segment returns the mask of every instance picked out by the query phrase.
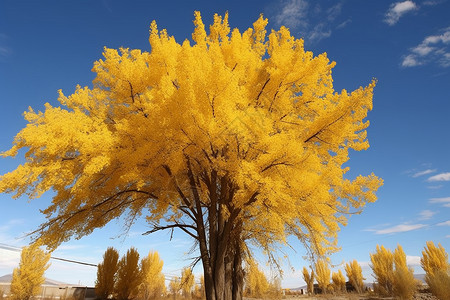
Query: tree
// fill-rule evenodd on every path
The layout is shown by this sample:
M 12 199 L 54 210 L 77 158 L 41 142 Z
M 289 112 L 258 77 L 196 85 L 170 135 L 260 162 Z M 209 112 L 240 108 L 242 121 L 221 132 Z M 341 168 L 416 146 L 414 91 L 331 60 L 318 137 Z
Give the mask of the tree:
M 341 270 L 338 270 L 338 272 L 333 272 L 332 275 L 333 288 L 335 292 L 345 292 L 346 290 L 346 281 L 344 276 Z
M 381 248 L 378 244 L 377 247 L 376 252 L 370 255 L 371 263 L 371 267 L 374 273 L 376 284 L 374 284 L 374 288 L 376 292 L 384 296 L 393 296 L 394 276 L 394 269 L 393 265 L 394 259 L 393 254 L 390 249 L 386 249 L 382 244 Z
M 112 247 L 108 247 L 103 256 L 103 262 L 98 265 L 97 272 L 97 278 L 95 284 L 95 293 L 99 299 L 107 299 L 114 294 L 114 288 L 116 276 L 118 268 L 118 264 L 119 254 L 117 250 Z
M 253 259 L 249 259 L 247 269 L 245 280 L 246 291 L 248 296 L 253 297 L 260 298 L 266 295 L 269 290 L 269 283 L 264 273 L 260 270 L 258 265 Z
M 313 295 L 314 293 L 314 278 L 315 280 L 314 270 L 311 270 L 311 273 L 309 273 L 307 268 L 305 267 L 304 266 L 302 272 L 304 280 L 307 286 L 307 291 L 309 295 Z
M 361 267 L 356 260 L 351 261 L 353 262 L 347 263 L 346 262 L 345 268 L 346 274 L 350 283 L 355 289 L 357 293 L 362 293 L 364 286 L 363 280 L 365 280 L 365 277 L 364 279 L 362 273 L 362 269 Z
M 283 294 L 282 292 L 281 279 L 278 275 L 270 280 L 268 290 L 266 294 L 267 294 L 267 298 L 272 299 L 282 299 Z
M 429 286 L 432 292 L 437 298 L 442 300 L 450 298 L 450 292 L 448 288 L 450 285 L 450 265 L 448 259 L 448 255 L 445 250 L 439 242 L 438 247 L 431 241 L 427 241 L 426 246 L 422 252 L 421 264 L 426 273 L 425 280 Z
M 27 247 L 23 247 L 22 249 L 19 267 L 14 269 L 11 284 L 11 299 L 16 300 L 27 300 L 37 295 L 40 291 L 41 286 L 45 280 L 44 274 L 51 264 L 48 263 L 50 258 L 50 253 L 46 253 L 39 248 L 39 243 L 34 243 Z
M 199 283 L 195 284 L 194 288 L 193 297 L 193 298 L 198 300 L 203 299 L 205 299 L 205 294 L 204 281 L 204 277 L 205 276 L 201 275 L 199 281 Z
M 191 268 L 184 268 L 182 271 L 180 286 L 182 293 L 185 298 L 190 298 L 193 287 L 194 287 L 195 279 L 193 274 Z
M 179 277 L 176 277 L 170 281 L 169 286 L 170 293 L 173 295 L 174 299 L 176 299 L 176 297 L 180 290 L 181 285 L 181 281 Z
M 118 300 L 124 300 L 133 299 L 138 293 L 139 287 L 142 281 L 142 276 L 141 272 L 139 268 L 139 254 L 136 249 L 132 247 L 127 251 L 126 255 L 121 258 L 118 264 L 117 279 L 115 289 L 116 296 Z
M 414 277 L 414 272 L 412 268 L 408 268 L 406 261 L 406 255 L 404 252 L 402 246 L 398 245 L 393 254 L 395 270 L 393 276 L 394 281 L 394 285 L 393 289 L 394 295 L 401 299 L 413 299 L 414 294 L 417 289 L 417 283 Z
M 46 105 L 43 112 L 28 111 L 24 115 L 29 124 L 16 135 L 13 147 L 1 155 L 14 157 L 20 149 L 26 149 L 26 162 L 0 179 L 0 192 L 11 192 L 18 198 L 25 193 L 35 199 L 50 189 L 55 193 L 52 204 L 43 211 L 47 219 L 35 232 L 52 249 L 74 236 L 79 238 L 123 215 L 129 226 L 143 214 L 152 227 L 148 234 L 160 230 L 178 228 L 194 239 L 199 247 L 205 281 L 207 300 L 242 299 L 243 264 L 247 243 L 252 242 L 271 256 L 278 244 L 287 242 L 288 236 L 297 236 L 314 254 L 323 255 L 337 250 L 337 234 L 340 225 L 346 225 L 348 214 L 361 211 L 365 204 L 376 200 L 375 192 L 383 181 L 372 174 L 351 179 L 344 176 L 350 168 L 341 166 L 348 160 L 349 150 L 366 150 L 369 146 L 366 129 L 370 123 L 364 119 L 371 108 L 375 81 L 352 92 L 334 90 L 331 72 L 335 64 L 328 59 L 326 53 L 314 57 L 312 53 L 304 50 L 303 40 L 294 38 L 285 26 L 266 34 L 267 19 L 261 17 L 247 31 L 230 30 L 227 17 L 215 16 L 208 35 L 199 12 L 195 12 L 193 45 L 187 40 L 180 44 L 164 30 L 158 31 L 156 21 L 151 24 L 150 39 L 151 52 L 125 49 L 104 49 L 104 58 L 95 63 L 93 70 L 97 75 L 92 88 L 77 88 L 74 94 L 66 96 L 60 91 L 59 106 Z
M 142 282 L 140 286 L 140 292 L 144 300 L 157 299 L 161 297 L 161 295 L 165 293 L 165 277 L 162 271 L 163 266 L 163 262 L 160 258 L 158 252 L 154 252 L 150 251 L 147 257 L 146 257 L 141 260 L 141 264 Z
M 331 272 L 329 268 L 328 263 L 325 259 L 319 259 L 316 263 L 315 268 L 316 272 L 315 273 L 316 279 L 320 288 L 321 288 L 323 293 L 327 293 L 329 289 L 330 285 L 330 278 Z

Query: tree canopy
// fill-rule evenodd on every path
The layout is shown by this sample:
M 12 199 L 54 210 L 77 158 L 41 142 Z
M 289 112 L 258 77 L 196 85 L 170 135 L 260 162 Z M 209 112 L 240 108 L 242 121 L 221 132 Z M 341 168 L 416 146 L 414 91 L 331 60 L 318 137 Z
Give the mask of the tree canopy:
M 108 299 L 110 296 L 114 294 L 114 288 L 117 275 L 118 268 L 119 254 L 117 250 L 112 247 L 108 247 L 103 255 L 103 259 L 102 263 L 98 264 L 97 271 L 97 278 L 95 282 L 95 291 L 96 295 L 99 299 L 104 300 Z
M 11 299 L 16 300 L 26 300 L 31 299 L 35 296 L 38 295 L 41 289 L 41 285 L 45 282 L 45 272 L 49 267 L 50 254 L 45 252 L 39 248 L 39 243 L 34 243 L 29 246 L 23 248 L 21 254 L 19 267 L 14 269 L 11 284 Z
M 43 211 L 47 220 L 36 232 L 51 249 L 73 237 L 79 238 L 121 216 L 126 216 L 128 227 L 137 218 L 144 217 L 153 226 L 149 233 L 159 230 L 179 228 L 198 242 L 205 273 L 207 299 L 222 298 L 227 269 L 242 277 L 242 256 L 248 242 L 252 242 L 270 253 L 279 243 L 285 244 L 289 235 L 297 236 L 312 252 L 322 255 L 336 250 L 338 226 L 346 224 L 348 213 L 360 211 L 366 203 L 376 201 L 375 192 L 383 181 L 372 174 L 351 179 L 344 176 L 350 168 L 344 165 L 351 149 L 359 151 L 369 148 L 366 130 L 369 124 L 365 119 L 372 106 L 374 81 L 352 92 L 334 90 L 332 72 L 335 63 L 330 61 L 325 53 L 315 56 L 304 48 L 303 40 L 294 38 L 286 27 L 266 32 L 267 20 L 262 16 L 247 30 L 230 29 L 227 16 L 215 15 L 208 34 L 199 12 L 195 12 L 193 39 L 179 43 L 164 30 L 159 31 L 155 21 L 151 23 L 149 40 L 152 51 L 104 48 L 103 58 L 95 62 L 93 70 L 97 74 L 92 88 L 80 87 L 69 97 L 60 92 L 58 107 L 47 103 L 43 112 L 30 109 L 24 115 L 29 124 L 16 135 L 13 147 L 1 155 L 14 157 L 20 149 L 26 149 L 26 162 L 0 178 L 0 191 L 37 198 L 50 189 L 56 192 L 51 205 Z

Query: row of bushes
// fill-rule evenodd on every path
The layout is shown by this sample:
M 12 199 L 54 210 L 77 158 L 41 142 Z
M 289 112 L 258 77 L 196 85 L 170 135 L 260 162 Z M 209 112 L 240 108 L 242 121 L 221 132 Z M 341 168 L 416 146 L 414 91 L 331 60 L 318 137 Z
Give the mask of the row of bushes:
M 375 280 L 374 287 L 374 292 L 382 296 L 392 296 L 402 299 L 411 299 L 421 283 L 414 278 L 413 269 L 407 266 L 406 257 L 405 253 L 400 245 L 393 251 L 382 246 L 377 245 L 376 251 L 370 255 L 371 266 Z M 364 288 L 362 270 L 360 265 L 355 260 L 345 265 L 345 269 L 348 280 L 347 284 L 341 270 L 332 274 L 329 268 L 329 264 L 326 259 L 318 259 L 310 273 L 305 267 L 303 270 L 303 278 L 307 284 L 308 293 L 312 294 L 315 292 L 314 285 L 315 280 L 319 288 L 324 293 L 336 293 L 348 291 L 348 283 L 356 292 L 361 293 Z M 448 259 L 448 255 L 440 243 L 437 247 L 433 242 L 428 241 L 422 253 L 421 264 L 426 273 L 425 280 L 431 291 L 438 299 L 445 300 L 450 300 L 450 265 Z

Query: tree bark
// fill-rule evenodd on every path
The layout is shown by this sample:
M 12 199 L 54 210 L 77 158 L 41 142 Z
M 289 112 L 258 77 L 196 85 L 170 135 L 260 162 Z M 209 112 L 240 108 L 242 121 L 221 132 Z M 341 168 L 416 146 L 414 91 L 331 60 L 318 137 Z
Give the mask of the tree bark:
M 209 174 L 203 173 L 203 181 L 206 185 L 208 189 L 208 201 L 200 202 L 199 195 L 196 191 L 196 180 L 193 179 L 193 174 L 189 168 L 190 181 L 193 187 L 191 187 L 195 204 L 195 210 L 192 212 L 195 218 L 197 234 L 204 273 L 206 300 L 242 300 L 243 281 L 242 258 L 242 252 L 240 248 L 241 242 L 240 240 L 242 227 L 239 221 L 241 210 L 233 207 L 232 202 L 236 189 L 226 176 L 217 176 L 217 172 L 213 171 Z
M 242 300 L 243 298 L 244 273 L 242 265 L 242 253 L 240 248 L 236 244 L 236 254 L 234 255 L 233 262 L 233 278 L 232 295 L 232 299 L 235 300 Z

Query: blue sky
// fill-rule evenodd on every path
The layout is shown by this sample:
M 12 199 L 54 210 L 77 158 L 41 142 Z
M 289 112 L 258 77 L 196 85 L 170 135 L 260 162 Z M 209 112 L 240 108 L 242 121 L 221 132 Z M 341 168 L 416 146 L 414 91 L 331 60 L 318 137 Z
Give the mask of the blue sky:
M 230 26 L 245 30 L 263 13 L 269 20 L 269 27 L 277 29 L 282 25 L 289 27 L 294 36 L 305 38 L 305 48 L 317 55 L 325 51 L 337 64 L 333 71 L 335 90 L 352 90 L 367 84 L 375 77 L 378 81 L 374 94 L 374 108 L 368 118 L 371 123 L 368 132 L 371 148 L 367 151 L 351 153 L 349 177 L 373 172 L 384 179 L 385 184 L 378 192 L 379 201 L 368 206 L 361 215 L 352 216 L 347 227 L 342 228 L 338 238 L 342 250 L 331 257 L 333 264 L 337 265 L 356 258 L 361 264 L 365 275 L 370 281 L 369 254 L 380 244 L 393 249 L 400 243 L 408 256 L 408 261 L 420 274 L 419 258 L 426 241 L 440 242 L 449 253 L 450 247 L 450 37 L 450 1 L 325 1 L 299 0 L 237 1 L 56 1 L 22 1 L 2 0 L 0 6 L 0 152 L 9 149 L 14 136 L 25 124 L 22 114 L 29 106 L 42 110 L 46 101 L 56 105 L 58 88 L 70 95 L 77 85 L 90 86 L 95 75 L 90 71 L 94 62 L 100 58 L 104 46 L 111 48 L 126 47 L 149 51 L 148 31 L 151 20 L 156 20 L 159 28 L 164 28 L 180 42 L 191 37 L 194 10 L 201 11 L 205 24 L 210 24 L 214 13 L 230 12 Z M 164 272 L 168 275 L 179 275 L 182 267 L 188 265 L 192 241 L 176 231 L 171 242 L 169 233 L 140 236 L 148 229 L 143 222 L 135 225 L 127 235 L 122 231 L 120 222 L 114 222 L 86 237 L 62 245 L 53 256 L 97 264 L 108 246 L 114 246 L 123 254 L 132 245 L 144 256 L 151 250 L 157 250 L 164 261 Z M 2 249 L 6 245 L 19 247 L 27 244 L 24 234 L 36 228 L 45 218 L 38 212 L 49 204 L 52 194 L 33 201 L 24 198 L 13 201 L 9 195 L 0 195 L 0 276 L 11 272 L 18 263 L 18 252 Z M 96 268 L 54 261 L 46 276 L 60 281 L 92 285 L 96 276 Z M 302 258 L 306 251 L 293 241 L 294 250 L 285 249 L 290 259 L 284 263 L 283 287 L 297 287 L 304 284 L 299 270 L 308 263 Z M 13 170 L 23 159 L 0 159 L 0 174 Z M 262 266 L 270 273 L 261 257 Z

